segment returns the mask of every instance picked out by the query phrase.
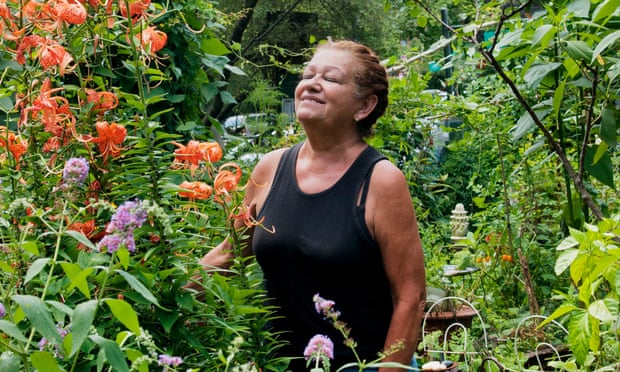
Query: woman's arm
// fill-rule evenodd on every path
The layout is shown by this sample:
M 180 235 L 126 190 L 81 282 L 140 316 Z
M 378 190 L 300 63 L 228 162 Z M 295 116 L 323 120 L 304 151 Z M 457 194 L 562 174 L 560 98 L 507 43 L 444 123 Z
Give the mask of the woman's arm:
M 385 268 L 391 288 L 394 309 L 391 322 L 383 350 L 389 350 L 393 346 L 402 344 L 402 348 L 384 359 L 384 361 L 393 361 L 408 365 L 417 346 L 424 308 L 426 282 L 424 264 L 424 256 L 420 240 L 416 217 L 407 182 L 401 171 L 388 161 L 381 161 L 376 165 L 372 176 L 367 204 L 367 221 L 381 250 Z M 382 368 L 381 372 L 402 371 L 402 369 L 394 369 Z

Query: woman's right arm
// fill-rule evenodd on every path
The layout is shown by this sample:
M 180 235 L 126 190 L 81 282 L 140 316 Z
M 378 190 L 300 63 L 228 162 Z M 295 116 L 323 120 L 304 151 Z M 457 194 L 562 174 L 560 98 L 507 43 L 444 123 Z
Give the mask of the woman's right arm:
M 246 224 L 246 219 L 249 218 L 255 220 L 258 212 L 262 206 L 269 191 L 280 157 L 285 149 L 279 149 L 271 152 L 263 156 L 254 169 L 246 187 L 243 203 L 243 211 L 247 211 L 247 217 L 243 218 L 235 218 L 234 225 L 237 230 L 249 225 L 248 229 L 243 234 L 248 237 L 244 242 L 246 248 L 243 251 L 243 255 L 249 255 L 252 253 L 251 244 L 252 229 L 257 228 L 251 224 Z M 230 239 L 226 238 L 202 257 L 199 261 L 201 268 L 206 271 L 210 271 L 229 268 L 234 258 L 234 250 Z M 198 275 L 194 276 L 192 281 L 186 285 L 186 288 L 198 289 L 199 285 L 197 282 L 201 277 L 199 273 Z

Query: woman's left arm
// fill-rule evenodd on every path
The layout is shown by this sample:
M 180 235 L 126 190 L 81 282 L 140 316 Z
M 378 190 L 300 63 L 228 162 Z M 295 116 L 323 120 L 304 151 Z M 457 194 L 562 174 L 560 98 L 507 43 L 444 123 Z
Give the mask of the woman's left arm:
M 393 361 L 408 365 L 417 346 L 424 308 L 426 283 L 423 252 L 420 239 L 416 217 L 408 185 L 402 172 L 391 163 L 386 161 L 382 161 L 376 164 L 371 179 L 366 216 L 370 230 L 381 250 L 384 265 L 390 285 L 394 309 L 384 348 L 387 352 L 394 345 L 402 345 L 402 348 L 385 358 L 384 361 Z M 403 369 L 392 369 L 382 368 L 380 372 L 401 371 Z

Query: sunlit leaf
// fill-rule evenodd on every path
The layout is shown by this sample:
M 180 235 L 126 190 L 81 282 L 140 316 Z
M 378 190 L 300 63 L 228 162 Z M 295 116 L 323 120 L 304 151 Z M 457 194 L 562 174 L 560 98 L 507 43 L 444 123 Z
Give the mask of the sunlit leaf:
M 132 332 L 137 335 L 141 334 L 138 318 L 136 313 L 129 303 L 123 300 L 117 299 L 104 299 L 105 302 L 109 307 L 115 317 Z
M 54 356 L 51 352 L 40 352 L 34 351 L 30 356 L 30 360 L 38 372 L 64 372 L 64 370 L 59 367 Z

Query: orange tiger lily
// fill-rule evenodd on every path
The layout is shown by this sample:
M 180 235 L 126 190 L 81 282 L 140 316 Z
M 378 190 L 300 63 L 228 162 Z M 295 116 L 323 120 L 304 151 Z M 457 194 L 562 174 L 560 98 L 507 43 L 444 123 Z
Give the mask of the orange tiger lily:
M 180 183 L 180 188 L 187 190 L 188 191 L 180 191 L 179 196 L 187 198 L 191 201 L 198 199 L 203 200 L 208 199 L 212 194 L 212 188 L 207 184 L 203 182 L 197 181 L 192 182 L 188 181 Z
M 200 151 L 203 155 L 203 160 L 207 161 L 212 163 L 220 161 L 223 156 L 223 151 L 219 143 L 215 142 L 204 142 L 199 144 Z
M 51 67 L 58 66 L 58 72 L 62 75 L 75 69 L 75 65 L 70 66 L 73 61 L 73 57 L 56 41 L 37 35 L 28 35 L 23 38 L 18 47 L 16 53 L 16 59 L 18 63 L 23 64 L 26 62 L 25 53 L 29 51 L 33 48 L 37 48 L 33 56 L 39 59 L 39 62 L 44 69 L 47 69 Z
M 138 36 L 140 42 L 143 49 L 147 51 L 149 54 L 153 55 L 163 48 L 166 44 L 167 40 L 167 34 L 161 30 L 157 30 L 155 26 L 150 26 L 143 30 Z
M 97 144 L 105 163 L 108 156 L 117 157 L 120 155 L 122 148 L 120 145 L 125 140 L 127 132 L 126 128 L 114 122 L 109 124 L 107 121 L 100 121 L 96 123 L 96 129 L 99 136 L 88 140 Z
M 32 105 L 23 110 L 19 123 L 21 126 L 27 119 L 28 112 L 33 112 L 32 117 L 36 120 L 40 118 L 46 132 L 51 133 L 55 136 L 61 137 L 65 129 L 72 129 L 74 126 L 75 118 L 70 109 L 67 99 L 61 96 L 53 96 L 52 94 L 63 89 L 61 88 L 51 88 L 51 81 L 48 77 L 43 83 L 38 97 L 34 100 Z
M 9 131 L 8 128 L 0 126 L 0 146 L 7 148 L 14 158 L 16 163 L 16 168 L 19 169 L 19 162 L 21 157 L 27 150 L 28 146 L 28 142 L 19 136 L 14 133 Z
M 97 113 L 100 113 L 111 110 L 117 107 L 118 103 L 118 97 L 112 92 L 105 91 L 101 92 L 98 92 L 93 89 L 86 89 L 87 99 L 86 97 L 87 102 L 93 104 L 92 110 Z
M 146 14 L 146 11 L 151 4 L 151 0 L 129 0 L 127 4 L 124 0 L 120 0 L 119 5 L 120 11 L 122 16 L 127 17 L 127 12 L 129 7 L 129 15 L 132 19 L 136 19 Z
M 239 165 L 231 162 L 224 164 L 220 167 L 219 171 L 214 180 L 214 187 L 216 195 L 220 196 L 223 195 L 227 195 L 236 188 L 240 180 L 242 175 L 242 171 Z M 233 168 L 234 171 L 228 170 L 229 167 Z

